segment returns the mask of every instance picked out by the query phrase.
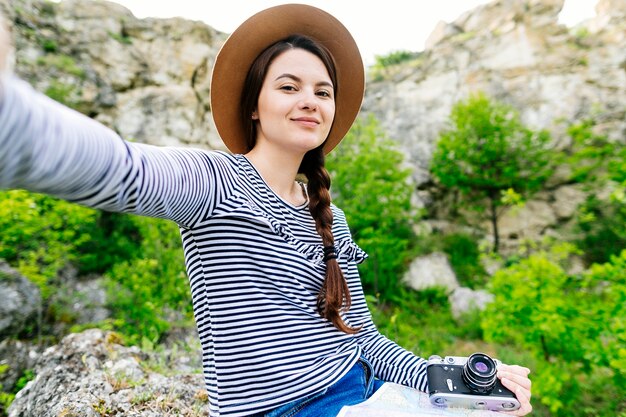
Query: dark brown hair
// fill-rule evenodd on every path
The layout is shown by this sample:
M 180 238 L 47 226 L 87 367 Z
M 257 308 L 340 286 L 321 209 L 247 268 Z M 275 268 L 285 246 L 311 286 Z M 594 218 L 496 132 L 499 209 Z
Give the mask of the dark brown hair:
M 257 107 L 258 99 L 267 71 L 271 63 L 281 54 L 288 50 L 297 49 L 302 49 L 312 53 L 321 59 L 327 70 L 335 91 L 335 97 L 338 93 L 338 89 L 335 65 L 331 54 L 325 47 L 312 39 L 302 35 L 293 35 L 272 45 L 262 52 L 253 63 L 247 75 L 241 100 L 241 118 L 246 134 L 246 141 L 248 152 L 256 145 L 257 123 L 251 117 Z M 330 205 L 331 199 L 329 190 L 331 183 L 330 177 L 325 167 L 323 144 L 317 148 L 306 153 L 298 171 L 306 176 L 309 199 L 309 210 L 316 223 L 316 229 L 321 238 L 324 247 L 334 247 L 334 237 L 332 232 L 333 216 Z M 336 259 L 327 259 L 325 280 L 318 296 L 317 305 L 320 315 L 330 321 L 337 329 L 350 334 L 356 333 L 361 328 L 354 328 L 347 325 L 341 317 L 341 311 L 348 311 L 351 305 L 351 298 L 349 289 L 340 267 Z

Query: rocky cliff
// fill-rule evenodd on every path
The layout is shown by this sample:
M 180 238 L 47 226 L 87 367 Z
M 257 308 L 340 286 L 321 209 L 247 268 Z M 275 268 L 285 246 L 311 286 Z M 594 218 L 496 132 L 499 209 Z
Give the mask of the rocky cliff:
M 401 143 L 418 169 L 417 179 L 420 183 L 428 179 L 428 164 L 438 132 L 445 126 L 452 105 L 472 92 L 481 91 L 520 110 L 524 122 L 536 128 L 547 128 L 553 131 L 557 139 L 561 139 L 565 123 L 598 114 L 602 115 L 601 129 L 617 141 L 626 139 L 626 0 L 600 0 L 596 8 L 597 17 L 571 29 L 557 23 L 558 16 L 565 0 L 497 0 L 467 12 L 451 23 L 440 22 L 428 39 L 426 50 L 415 60 L 390 70 L 384 79 L 369 82 L 363 110 L 376 114 L 391 136 Z
M 414 60 L 391 68 L 369 80 L 362 112 L 375 114 L 391 137 L 400 143 L 414 169 L 418 201 L 425 206 L 431 205 L 429 162 L 439 131 L 444 128 L 452 105 L 472 92 L 481 91 L 520 110 L 524 122 L 533 128 L 546 128 L 552 131 L 556 146 L 567 146 L 566 126 L 570 122 L 588 117 L 596 118 L 598 129 L 616 141 L 626 138 L 626 0 L 598 0 L 596 17 L 572 29 L 557 23 L 564 0 L 496 0 L 465 13 L 453 22 L 438 24 L 429 38 L 426 49 Z M 104 1 L 68 0 L 57 3 L 39 0 L 0 0 L 0 5 L 11 20 L 16 46 L 15 71 L 47 94 L 78 109 L 113 128 L 125 138 L 162 145 L 177 144 L 224 149 L 212 123 L 208 99 L 210 66 L 226 35 L 202 23 L 180 19 L 137 19 L 124 7 Z M 559 183 L 557 178 L 549 193 L 540 196 L 521 211 L 502 217 L 501 224 L 504 247 L 514 246 L 518 236 L 536 238 L 550 232 L 573 215 L 576 205 L 586 197 L 579 188 Z
M 430 36 L 426 48 L 415 60 L 390 68 L 370 81 L 362 111 L 376 116 L 392 138 L 399 142 L 412 163 L 420 202 L 426 206 L 431 205 L 429 162 L 440 130 L 445 127 L 453 104 L 474 92 L 480 91 L 519 110 L 524 123 L 534 129 L 548 129 L 552 134 L 555 147 L 563 149 L 569 145 L 569 138 L 565 133 L 568 124 L 588 118 L 595 120 L 597 133 L 606 135 L 612 140 L 626 142 L 626 0 L 600 0 L 596 7 L 596 16 L 574 28 L 568 28 L 558 23 L 558 15 L 563 6 L 564 0 L 497 0 L 465 13 L 451 23 L 440 22 Z M 534 197 L 523 209 L 506 213 L 500 218 L 499 224 L 504 250 L 515 248 L 522 237 L 536 239 L 547 234 L 559 235 L 559 227 L 571 220 L 578 204 L 586 198 L 581 185 L 569 185 L 565 175 L 561 179 L 558 175 L 550 181 L 550 189 Z
M 178 18 L 166 19 L 137 19 L 125 8 L 117 4 L 103 1 L 68 0 L 58 3 L 34 0 L 0 0 L 0 6 L 11 21 L 16 49 L 15 71 L 38 89 L 115 129 L 124 138 L 162 145 L 188 145 L 218 148 L 222 145 L 212 125 L 208 99 L 210 66 L 225 36 L 205 24 Z

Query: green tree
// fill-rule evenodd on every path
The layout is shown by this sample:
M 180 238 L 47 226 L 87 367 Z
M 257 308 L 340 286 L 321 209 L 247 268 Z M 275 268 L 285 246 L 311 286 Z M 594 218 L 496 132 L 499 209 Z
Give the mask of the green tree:
M 393 294 L 398 292 L 399 277 L 404 270 L 409 258 L 409 249 L 414 236 L 412 226 L 417 217 L 415 208 L 410 204 L 413 188 L 409 182 L 411 170 L 404 164 L 404 156 L 391 139 L 387 138 L 374 118 L 370 117 L 366 120 L 358 120 L 337 149 L 330 154 L 327 161 L 327 166 L 333 177 L 332 193 L 334 202 L 343 209 L 355 240 L 369 254 L 369 259 L 359 267 L 365 289 L 380 294 L 382 299 L 389 299 Z
M 526 196 L 539 189 L 552 172 L 551 155 L 547 148 L 550 138 L 546 131 L 533 131 L 523 125 L 517 112 L 510 106 L 493 101 L 483 94 L 479 93 L 459 102 L 453 108 L 450 115 L 451 127 L 441 132 L 432 158 L 431 167 L 432 173 L 442 186 L 448 189 L 460 192 L 460 203 L 464 206 L 479 212 L 486 212 L 492 227 L 494 242 L 493 249 L 496 253 L 499 248 L 498 218 L 506 201 L 506 194 Z

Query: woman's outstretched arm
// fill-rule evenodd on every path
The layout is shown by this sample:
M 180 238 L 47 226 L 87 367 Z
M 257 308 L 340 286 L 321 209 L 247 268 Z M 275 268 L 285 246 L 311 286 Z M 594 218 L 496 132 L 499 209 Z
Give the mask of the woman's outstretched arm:
M 220 183 L 216 166 L 225 158 L 222 154 L 187 148 L 160 147 L 124 141 L 112 130 L 93 120 L 46 97 L 18 78 L 4 75 L 0 80 L 0 188 L 18 188 L 43 193 L 91 207 L 118 212 L 127 212 L 173 220 L 184 226 L 193 226 L 205 205 L 215 198 L 215 185 Z
M 216 197 L 215 185 L 221 183 L 219 176 L 224 170 L 217 165 L 224 165 L 224 154 L 186 148 L 167 148 L 127 142 L 121 139 L 114 131 L 87 117 L 52 100 L 35 90 L 25 82 L 5 72 L 0 77 L 0 188 L 19 188 L 48 194 L 84 205 L 111 211 L 126 212 L 170 219 L 184 226 L 192 226 L 201 215 L 205 215 Z M 7 67 L 8 34 L 3 30 L 0 34 L 0 67 Z

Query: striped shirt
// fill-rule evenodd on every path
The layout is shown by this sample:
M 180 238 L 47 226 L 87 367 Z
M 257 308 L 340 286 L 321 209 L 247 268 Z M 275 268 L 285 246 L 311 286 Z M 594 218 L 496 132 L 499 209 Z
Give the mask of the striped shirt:
M 307 205 L 295 206 L 283 200 L 271 190 L 245 156 L 188 148 L 162 147 L 126 142 L 114 132 L 91 119 L 52 101 L 16 78 L 5 78 L 0 99 L 0 188 L 24 188 L 48 194 L 94 208 L 170 219 L 178 224 L 180 228 L 196 323 L 202 348 L 204 376 L 208 392 L 210 416 L 248 416 L 317 392 L 335 383 L 364 355 L 373 364 L 377 378 L 426 391 L 425 361 L 397 345 L 380 334 L 373 323 L 366 303 L 356 266 L 367 257 L 352 239 L 343 212 L 333 205 L 334 222 L 333 227 L 339 261 L 353 297 L 352 308 L 342 317 L 349 326 L 364 326 L 356 335 L 343 334 L 318 314 L 316 300 L 324 278 L 325 267 L 321 240 Z

